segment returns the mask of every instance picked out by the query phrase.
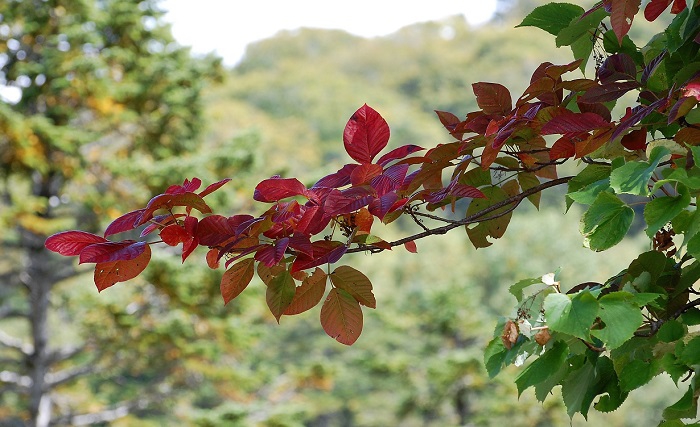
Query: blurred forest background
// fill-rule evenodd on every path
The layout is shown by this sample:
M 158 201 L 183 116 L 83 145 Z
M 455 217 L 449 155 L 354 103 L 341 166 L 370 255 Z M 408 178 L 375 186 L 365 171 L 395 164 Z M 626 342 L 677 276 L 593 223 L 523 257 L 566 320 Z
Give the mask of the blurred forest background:
M 318 322 L 319 308 L 277 323 L 265 305 L 263 283 L 255 282 L 237 299 L 224 308 L 219 292 L 220 271 L 208 270 L 202 256 L 183 269 L 179 257 L 167 248 L 154 251 L 154 259 L 143 276 L 97 294 L 91 270 L 43 250 L 47 235 L 70 228 L 94 231 L 122 213 L 139 207 L 167 186 L 198 175 L 206 184 L 229 176 L 234 180 L 209 199 L 220 213 L 262 209 L 251 204 L 254 184 L 272 175 L 295 176 L 308 184 L 347 163 L 341 133 L 349 116 L 365 102 L 380 112 L 391 126 L 391 147 L 412 143 L 426 147 L 451 141 L 432 110 L 446 110 L 462 116 L 476 107 L 470 84 L 479 81 L 503 82 L 514 94 L 523 90 L 540 62 L 568 63 L 572 57 L 568 48 L 556 49 L 552 38 L 537 29 L 513 28 L 541 0 L 502 0 L 498 15 L 487 25 L 472 29 L 462 16 L 412 25 L 384 38 L 363 39 L 341 31 L 305 29 L 287 31 L 249 46 L 244 58 L 234 69 L 224 69 L 216 57 L 195 57 L 174 42 L 156 0 L 0 0 L 0 84 L 21 88 L 21 100 L 0 102 L 0 426 L 44 425 L 235 426 L 541 426 L 570 424 L 558 397 L 539 405 L 530 391 L 518 398 L 513 381 L 516 369 L 489 380 L 482 361 L 484 347 L 493 334 L 499 315 L 507 315 L 513 301 L 507 287 L 523 278 L 536 277 L 561 267 L 564 288 L 609 277 L 627 266 L 642 243 L 633 236 L 621 244 L 614 258 L 583 249 L 576 208 L 565 215 L 561 194 L 545 194 L 540 212 L 529 206 L 519 209 L 506 236 L 489 249 L 474 251 L 461 231 L 418 243 L 418 256 L 399 249 L 379 255 L 355 255 L 349 260 L 368 275 L 376 288 L 377 310 L 366 310 L 363 336 L 350 348 L 327 337 Z M 657 378 L 612 414 L 573 419 L 573 425 L 639 426 L 656 424 L 663 408 L 682 395 L 669 378 Z M 375 232 L 386 239 L 411 232 L 408 223 Z M 663 28 L 658 27 L 635 30 L 645 38 Z

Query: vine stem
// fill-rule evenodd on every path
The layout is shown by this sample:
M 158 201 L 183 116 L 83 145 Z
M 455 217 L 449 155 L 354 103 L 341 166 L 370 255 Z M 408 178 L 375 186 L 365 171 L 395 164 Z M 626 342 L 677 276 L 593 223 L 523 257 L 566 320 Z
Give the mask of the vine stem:
M 426 230 L 389 243 L 389 247 L 395 247 L 413 241 L 433 235 L 442 235 L 455 228 L 465 225 L 497 218 L 513 210 L 527 197 L 540 192 L 546 189 L 566 183 L 571 180 L 574 176 L 568 176 L 548 181 L 537 186 L 528 189 L 520 193 L 492 205 L 476 213 L 467 216 L 460 220 L 453 221 L 443 226 Z M 383 252 L 385 248 L 358 248 L 348 249 L 347 253 L 363 252 L 369 250 L 373 253 Z M 510 209 L 503 213 L 489 217 L 483 218 L 488 214 L 502 208 L 512 205 Z

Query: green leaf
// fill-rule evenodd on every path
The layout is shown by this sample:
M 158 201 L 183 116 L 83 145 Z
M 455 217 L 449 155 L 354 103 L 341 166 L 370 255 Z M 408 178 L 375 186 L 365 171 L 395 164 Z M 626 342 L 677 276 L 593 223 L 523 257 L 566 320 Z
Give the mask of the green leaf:
M 337 287 L 346 291 L 362 305 L 372 308 L 376 308 L 376 299 L 372 292 L 372 285 L 369 279 L 361 272 L 349 266 L 339 266 L 330 276 L 332 283 Z
M 581 64 L 578 66 L 582 73 L 585 73 L 587 64 L 595 45 L 593 37 L 581 37 L 570 45 L 573 55 L 574 59 L 582 59 Z
M 618 347 L 633 336 L 637 329 L 642 325 L 644 318 L 639 307 L 633 303 L 633 295 L 627 292 L 613 292 L 598 299 L 599 307 L 598 317 L 605 323 L 605 327 L 601 329 L 591 331 L 591 334 L 602 340 L 607 349 L 611 350 Z
M 529 14 L 525 18 L 516 28 L 530 26 L 539 28 L 555 36 L 562 30 L 570 25 L 572 20 L 579 17 L 584 13 L 584 9 L 579 6 L 567 3 L 551 3 L 537 7 Z
M 631 391 L 644 385 L 650 381 L 658 372 L 658 368 L 657 363 L 650 363 L 644 360 L 635 359 L 625 365 L 619 375 L 620 385 L 623 391 Z
M 567 46 L 572 44 L 582 37 L 591 37 L 603 19 L 608 15 L 602 7 L 580 19 L 572 19 L 567 27 L 559 31 L 556 36 L 556 47 Z
M 697 414 L 697 400 L 698 396 L 693 384 L 691 384 L 685 394 L 675 403 L 664 410 L 663 415 L 665 419 L 695 418 Z
M 650 152 L 649 161 L 631 161 L 626 163 L 620 167 L 615 169 L 611 172 L 610 181 L 611 186 L 618 194 L 649 195 L 649 191 L 648 184 L 656 168 L 664 156 L 670 154 L 668 148 L 661 146 L 657 146 Z
M 687 375 L 689 368 L 681 362 L 677 358 L 674 353 L 670 352 L 663 355 L 659 362 L 662 369 L 667 373 L 676 384 L 683 377 Z
M 590 340 L 590 329 L 597 316 L 599 308 L 597 299 L 588 291 L 584 291 L 571 298 L 565 294 L 555 293 L 546 297 L 544 303 L 545 317 L 548 325 L 551 330 L 568 334 L 582 339 L 588 341 Z
M 588 399 L 588 395 L 589 387 L 595 382 L 595 367 L 590 363 L 586 363 L 578 369 L 570 374 L 562 384 L 562 394 L 565 405 L 567 409 L 567 413 L 571 418 L 577 412 L 583 413 L 585 410 L 587 412 L 591 400 Z M 587 400 L 589 405 L 584 405 Z
M 692 365 L 700 363 L 700 337 L 695 337 L 688 342 L 687 342 L 685 346 L 680 354 L 680 358 L 684 363 L 688 365 Z
M 593 203 L 590 207 L 584 214 L 581 220 L 580 230 L 584 237 L 584 245 L 595 251 L 599 251 L 607 249 L 615 245 L 621 241 L 626 234 L 632 223 L 634 212 L 630 207 L 613 194 L 608 192 L 603 192 L 598 195 Z
M 658 197 L 652 200 L 645 206 L 644 213 L 644 218 L 648 226 L 645 233 L 652 238 L 656 233 L 659 230 L 689 206 L 691 199 L 690 193 L 685 185 L 677 185 L 679 195 L 675 197 L 664 196 Z
M 480 222 L 471 228 L 465 226 L 467 234 L 475 248 L 483 248 L 492 245 L 488 238 L 498 239 L 503 236 L 512 216 L 512 211 L 501 216 L 487 221 Z M 487 208 L 510 197 L 501 187 L 484 187 L 482 191 L 487 198 L 473 199 L 470 203 L 466 212 L 466 216 L 474 215 Z M 495 216 L 504 212 L 509 208 L 507 206 L 489 213 L 487 217 Z
M 611 167 L 600 165 L 592 164 L 587 166 L 573 178 L 569 181 L 566 201 L 568 210 L 573 202 L 570 195 L 579 191 L 592 184 L 600 181 L 604 181 L 608 184 L 605 189 L 609 186 L 609 179 L 611 171 Z M 596 197 L 600 191 L 595 193 Z
M 676 341 L 680 339 L 685 335 L 687 331 L 686 326 L 676 320 L 672 319 L 665 322 L 659 329 L 657 336 L 660 341 L 668 343 Z
M 509 288 L 509 292 L 514 295 L 518 302 L 522 302 L 524 295 L 524 289 L 530 286 L 537 284 L 541 284 L 543 283 L 541 278 L 533 278 L 521 280 L 516 283 Z
M 296 291 L 296 285 L 290 272 L 285 270 L 280 274 L 271 279 L 267 287 L 266 296 L 266 302 L 271 312 L 279 323 L 280 318 L 293 301 Z
M 578 203 L 586 205 L 592 204 L 600 193 L 609 189 L 610 187 L 610 181 L 609 177 L 604 179 L 594 182 L 573 193 L 568 193 L 567 196 Z
M 518 176 L 518 181 L 522 190 L 525 191 L 536 186 L 540 185 L 539 178 L 533 173 L 519 173 Z M 537 208 L 539 209 L 539 206 L 542 192 L 538 192 L 534 194 L 529 196 L 528 195 L 528 200 Z
M 321 324 L 325 332 L 332 338 L 345 345 L 352 345 L 360 336 L 363 326 L 363 317 L 360 305 L 349 293 L 341 289 L 335 288 L 331 289 L 321 309 Z
M 544 381 L 549 377 L 555 375 L 565 363 L 568 355 L 568 346 L 562 341 L 556 341 L 552 347 L 536 359 L 519 374 L 515 380 L 519 395 L 529 387 L 534 386 Z

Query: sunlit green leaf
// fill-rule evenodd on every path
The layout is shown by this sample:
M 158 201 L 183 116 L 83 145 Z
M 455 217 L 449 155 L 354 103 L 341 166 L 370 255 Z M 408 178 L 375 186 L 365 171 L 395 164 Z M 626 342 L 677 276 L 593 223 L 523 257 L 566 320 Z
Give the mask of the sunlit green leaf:
M 544 303 L 545 317 L 548 325 L 551 330 L 568 334 L 575 336 L 584 340 L 590 340 L 590 329 L 597 316 L 599 308 L 597 299 L 588 291 L 584 291 L 571 298 L 565 294 L 555 293 L 546 297 Z
M 625 203 L 612 193 L 607 192 L 603 192 L 598 195 L 593 203 L 590 207 L 584 214 L 581 220 L 580 230 L 584 237 L 584 245 L 593 250 L 599 251 L 607 249 L 615 245 L 621 241 L 626 234 L 632 223 L 634 216 L 634 211 Z
M 577 5 L 566 3 L 549 3 L 538 7 L 528 14 L 524 19 L 517 27 L 533 26 L 541 29 L 555 36 L 563 29 L 569 26 L 572 20 L 579 17 L 584 13 L 584 9 Z
M 649 237 L 653 237 L 655 233 L 689 206 L 691 198 L 690 193 L 684 185 L 677 185 L 679 195 L 675 197 L 664 196 L 653 199 L 645 206 L 644 213 L 645 220 L 648 225 L 646 233 Z
M 606 326 L 601 329 L 591 331 L 592 334 L 602 340 L 608 350 L 616 348 L 632 337 L 635 331 L 642 325 L 644 318 L 640 309 L 633 302 L 633 295 L 626 292 L 614 292 L 602 297 L 598 300 L 599 306 L 598 316 Z
M 613 170 L 610 177 L 610 185 L 617 193 L 626 194 L 641 195 L 645 196 L 649 194 L 648 184 L 654 172 L 664 156 L 668 155 L 670 152 L 667 147 L 657 146 L 651 152 L 648 161 L 629 161 L 620 167 Z

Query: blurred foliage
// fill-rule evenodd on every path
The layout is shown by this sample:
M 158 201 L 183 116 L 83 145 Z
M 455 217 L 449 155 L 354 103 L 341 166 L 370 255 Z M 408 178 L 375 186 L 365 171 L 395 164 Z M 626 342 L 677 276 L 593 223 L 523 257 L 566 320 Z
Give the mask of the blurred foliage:
M 0 0 L 0 53 L 5 59 L 0 82 L 16 84 L 20 75 L 30 78 L 19 104 L 0 103 L 0 152 L 4 199 L 0 215 L 8 227 L 25 212 L 33 218 L 53 218 L 46 232 L 68 228 L 65 221 L 95 222 L 92 212 L 113 214 L 134 208 L 131 201 L 195 173 L 207 183 L 228 176 L 235 180 L 207 201 L 236 210 L 245 206 L 255 183 L 275 173 L 297 176 L 311 182 L 343 165 L 341 130 L 354 107 L 370 101 L 392 125 L 392 147 L 405 144 L 432 145 L 449 140 L 432 109 L 468 112 L 476 107 L 470 84 L 479 81 L 499 81 L 516 93 L 524 88 L 524 79 L 541 61 L 568 63 L 572 54 L 566 49 L 553 50 L 548 37 L 530 29 L 513 30 L 512 15 L 523 17 L 518 8 L 501 13 L 498 23 L 472 29 L 461 17 L 413 25 L 388 36 L 369 40 L 340 31 L 301 29 L 250 45 L 243 60 L 220 85 L 205 87 L 218 65 L 211 59 L 193 62 L 186 51 L 173 44 L 166 27 L 137 24 L 160 22 L 154 1 L 52 1 L 50 7 L 35 7 L 38 2 Z M 96 372 L 57 389 L 54 400 L 61 409 L 98 411 L 140 395 L 150 401 L 111 425 L 280 426 L 326 426 L 565 425 L 569 418 L 558 399 L 540 405 L 529 392 L 519 398 L 509 374 L 490 380 L 482 364 L 483 348 L 492 335 L 494 315 L 513 305 L 505 286 L 518 278 L 540 275 L 565 256 L 561 279 L 574 285 L 593 271 L 602 279 L 618 272 L 639 250 L 639 241 L 625 241 L 620 250 L 624 260 L 584 251 L 579 233 L 561 213 L 565 207 L 544 203 L 543 212 L 514 218 L 508 238 L 492 250 L 469 250 L 465 235 L 457 231 L 436 241 L 419 242 L 420 258 L 401 250 L 379 256 L 355 255 L 353 261 L 371 276 L 381 310 L 366 313 L 364 336 L 350 349 L 328 338 L 317 324 L 318 310 L 276 323 L 263 302 L 264 285 L 257 282 L 226 308 L 218 295 L 220 272 L 198 265 L 181 268 L 179 258 L 165 250 L 156 253 L 144 277 L 97 294 L 85 273 L 60 282 L 52 292 L 54 343 L 88 343 L 87 361 L 95 362 Z M 627 426 L 647 425 L 670 402 L 677 399 L 677 388 L 660 380 L 651 383 L 603 421 L 606 425 Z M 36 175 L 61 176 L 60 206 L 52 212 L 48 197 L 33 194 L 32 183 Z M 21 262 L 17 235 L 4 235 L 0 274 Z M 23 403 L 12 393 L 0 394 L 0 422 L 25 416 Z M 10 38 L 43 49 L 42 62 L 19 59 Z M 26 309 L 26 302 L 2 283 L 0 300 L 13 308 Z M 2 24 L 16 19 L 23 23 L 28 39 L 5 32 Z M 0 322 L 0 329 L 19 335 L 28 333 L 24 325 L 9 318 Z M 542 2 L 522 1 L 527 10 Z M 589 425 L 604 423 L 591 414 Z M 7 365 L 0 350 L 0 370 Z M 549 229 L 549 239 L 536 230 Z

